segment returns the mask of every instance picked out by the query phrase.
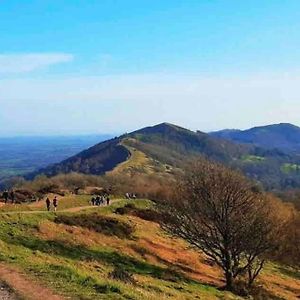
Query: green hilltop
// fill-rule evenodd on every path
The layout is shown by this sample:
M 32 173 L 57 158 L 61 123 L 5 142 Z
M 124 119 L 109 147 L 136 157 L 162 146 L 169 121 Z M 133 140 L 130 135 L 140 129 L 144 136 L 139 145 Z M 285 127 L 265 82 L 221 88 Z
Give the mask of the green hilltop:
M 172 170 L 180 169 L 186 161 L 201 156 L 205 157 L 212 160 L 221 162 L 231 167 L 239 169 L 251 178 L 261 183 L 267 189 L 272 190 L 300 187 L 300 176 L 299 172 L 286 172 L 286 166 L 300 163 L 300 160 L 298 156 L 275 149 L 267 149 L 250 144 L 241 144 L 218 137 L 212 136 L 206 133 L 198 131 L 196 132 L 168 123 L 163 123 L 158 125 L 144 128 L 98 144 L 75 155 L 59 163 L 49 166 L 34 173 L 31 173 L 29 177 L 31 178 L 38 174 L 44 174 L 48 176 L 52 176 L 63 173 L 77 172 L 87 174 L 100 175 L 118 170 L 127 171 L 134 170 L 140 172 L 147 172 L 172 173 Z M 144 160 L 137 163 L 137 154 Z

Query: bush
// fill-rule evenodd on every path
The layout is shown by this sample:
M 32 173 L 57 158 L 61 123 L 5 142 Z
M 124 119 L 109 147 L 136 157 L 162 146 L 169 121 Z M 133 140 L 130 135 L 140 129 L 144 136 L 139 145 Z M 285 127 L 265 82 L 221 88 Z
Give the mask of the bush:
M 125 222 L 123 222 L 113 218 L 101 216 L 96 213 L 88 215 L 71 215 L 73 216 L 63 215 L 57 216 L 55 220 L 56 223 L 61 223 L 72 226 L 80 226 L 88 229 L 94 231 L 108 235 L 114 235 L 120 238 L 126 238 L 131 237 L 134 231 L 134 227 Z
M 147 221 L 157 222 L 159 221 L 161 217 L 160 213 L 152 209 L 139 209 L 134 206 L 134 204 L 130 203 L 122 207 L 117 208 L 114 212 L 121 215 L 127 214 L 130 215 L 135 216 Z
M 116 280 L 122 281 L 122 282 L 134 284 L 135 282 L 133 275 L 124 269 L 120 267 L 115 267 L 115 268 L 109 275 L 110 278 Z
M 133 204 L 126 204 L 125 206 L 116 208 L 114 212 L 117 214 L 122 215 L 129 214 L 133 211 L 137 209 L 136 208 Z
M 268 291 L 263 288 L 262 286 L 254 284 L 253 286 L 249 287 L 247 283 L 246 282 L 242 280 L 238 280 L 237 282 L 236 280 L 234 287 L 233 292 L 237 295 L 247 299 L 264 300 L 281 300 L 282 298 L 272 294 Z
M 37 192 L 42 194 L 46 194 L 53 193 L 58 194 L 62 196 L 63 196 L 58 185 L 54 184 L 50 184 L 52 183 L 48 184 L 47 184 L 38 190 Z
M 159 222 L 159 221 L 161 217 L 160 213 L 157 212 L 157 211 L 150 209 L 139 209 L 135 211 L 135 216 L 136 216 L 142 219 L 149 221 L 155 222 Z
M 25 189 L 19 189 L 14 191 L 15 197 L 15 201 L 18 203 L 30 201 L 32 201 L 33 198 L 34 200 L 36 196 L 35 195 L 32 191 Z
M 121 292 L 119 288 L 117 287 L 106 284 L 95 284 L 93 287 L 97 293 L 104 294 L 111 293 L 109 292 L 116 293 L 120 294 Z

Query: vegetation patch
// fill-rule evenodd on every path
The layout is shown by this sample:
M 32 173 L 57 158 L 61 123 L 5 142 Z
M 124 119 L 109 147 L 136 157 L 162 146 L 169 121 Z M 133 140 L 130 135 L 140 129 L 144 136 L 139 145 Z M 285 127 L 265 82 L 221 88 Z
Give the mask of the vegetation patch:
M 61 215 L 56 217 L 55 220 L 56 223 L 63 224 L 71 226 L 78 226 L 82 227 L 87 228 L 94 231 L 108 235 L 115 236 L 122 238 L 127 238 L 131 237 L 134 232 L 134 227 L 125 222 L 123 222 L 114 218 L 98 215 L 97 213 L 93 213 L 88 215 L 86 214 L 74 215 Z
M 261 286 L 257 285 L 253 285 L 250 289 L 244 281 L 239 281 L 235 283 L 235 284 L 233 292 L 237 295 L 241 296 L 242 297 L 253 297 L 253 299 L 262 300 L 266 299 L 271 300 L 282 300 L 284 299 L 275 295 L 274 295 L 265 289 Z
M 160 213 L 154 210 L 149 208 L 141 209 L 137 208 L 134 204 L 130 203 L 122 207 L 117 208 L 115 211 L 115 213 L 122 215 L 128 214 L 129 215 L 136 216 L 144 220 L 155 222 L 157 222 L 159 221 L 161 216 Z
M 288 163 L 284 163 L 281 167 L 282 172 L 286 173 L 299 172 L 300 172 L 300 165 L 296 164 Z
M 242 159 L 244 162 L 251 163 L 263 162 L 265 159 L 264 157 L 253 155 L 246 155 L 242 157 Z
M 122 281 L 122 282 L 134 284 L 135 282 L 135 278 L 134 280 L 133 274 L 127 271 L 124 268 L 116 267 L 114 269 L 109 275 L 110 278 L 116 280 Z

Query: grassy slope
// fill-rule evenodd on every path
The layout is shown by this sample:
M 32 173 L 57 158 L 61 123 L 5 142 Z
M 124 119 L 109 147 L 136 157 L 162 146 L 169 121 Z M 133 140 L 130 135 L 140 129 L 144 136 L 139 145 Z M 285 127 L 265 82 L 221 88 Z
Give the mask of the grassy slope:
M 133 237 L 122 239 L 109 235 L 92 231 L 82 227 L 54 223 L 54 213 L 38 212 L 42 208 L 35 204 L 29 205 L 28 209 L 39 210 L 35 213 L 0 213 L 0 259 L 6 263 L 15 265 L 26 272 L 31 279 L 41 282 L 63 295 L 78 299 L 238 299 L 231 294 L 218 291 L 217 287 L 222 285 L 221 275 L 218 269 L 207 264 L 204 258 L 188 248 L 183 241 L 169 238 L 155 223 L 142 220 L 136 217 L 128 216 L 120 216 L 113 213 L 116 207 L 124 205 L 126 201 L 122 200 L 109 207 L 97 208 L 85 210 L 76 214 L 86 214 L 95 213 L 112 217 L 132 225 L 135 229 Z M 279 295 L 284 299 L 296 299 L 296 293 L 300 293 L 300 285 L 299 274 L 294 273 L 290 270 L 274 265 L 269 265 L 261 280 L 273 294 Z M 72 206 L 86 206 L 89 197 L 83 196 L 75 196 L 60 200 L 61 215 L 75 215 L 69 211 Z M 115 266 L 121 266 L 133 274 L 136 281 L 135 285 L 123 283 L 109 278 L 109 274 Z M 144 199 L 136 202 L 139 207 L 147 207 L 152 204 Z
M 136 140 L 132 139 L 126 139 L 120 143 L 130 152 L 130 157 L 125 161 L 119 164 L 111 171 L 108 173 L 115 174 L 127 174 L 131 173 L 135 174 L 137 173 L 150 174 L 154 174 L 158 175 L 160 174 L 164 175 L 169 172 L 172 168 L 170 166 L 152 158 L 144 152 L 139 150 L 139 149 L 134 147 Z

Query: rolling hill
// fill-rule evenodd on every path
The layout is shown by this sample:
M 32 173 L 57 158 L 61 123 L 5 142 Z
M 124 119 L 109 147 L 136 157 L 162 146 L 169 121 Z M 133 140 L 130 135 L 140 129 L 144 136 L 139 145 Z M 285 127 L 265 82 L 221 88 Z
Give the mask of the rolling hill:
M 48 176 L 52 176 L 63 173 L 77 172 L 87 174 L 101 175 L 107 172 L 134 172 L 164 174 L 171 173 L 178 168 L 182 167 L 186 160 L 194 158 L 200 155 L 208 158 L 242 170 L 247 176 L 261 182 L 268 189 L 279 189 L 300 186 L 300 161 L 297 156 L 283 152 L 277 149 L 267 149 L 251 144 L 239 144 L 220 137 L 210 135 L 199 131 L 195 132 L 169 123 L 163 123 L 158 125 L 144 128 L 98 144 L 71 157 L 59 163 L 49 166 L 29 175 L 31 178 L 38 174 L 44 174 Z
M 239 143 L 243 143 L 257 145 L 257 146 L 272 149 L 270 148 L 275 148 L 279 149 L 283 151 L 294 152 L 300 152 L 300 128 L 294 125 L 287 123 L 282 123 L 278 124 L 264 126 L 256 127 L 246 130 L 232 130 L 228 129 L 210 133 L 211 136 L 221 138 Z

